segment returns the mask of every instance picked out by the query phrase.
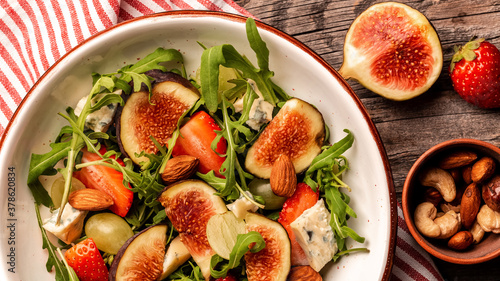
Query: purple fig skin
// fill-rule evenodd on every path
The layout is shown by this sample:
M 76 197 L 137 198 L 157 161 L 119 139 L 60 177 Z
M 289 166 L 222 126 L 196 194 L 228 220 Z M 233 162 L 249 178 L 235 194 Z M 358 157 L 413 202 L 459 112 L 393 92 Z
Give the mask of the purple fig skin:
M 128 239 L 120 249 L 115 257 L 111 266 L 109 270 L 109 281 L 121 280 L 121 276 L 116 276 L 121 262 L 124 255 L 129 250 L 129 246 L 135 241 L 138 241 L 143 238 L 141 235 L 152 229 L 156 227 L 167 227 L 167 224 L 162 223 L 155 225 L 151 226 L 141 231 Z M 163 269 L 163 259 L 160 264 L 153 264 L 148 272 L 144 274 L 148 276 L 151 275 L 155 267 L 159 269 L 159 273 L 157 278 L 150 280 L 155 280 L 160 277 Z M 144 255 L 148 257 L 153 256 L 151 250 L 155 249 L 148 249 L 148 247 L 139 247 L 139 250 L 142 250 L 149 254 Z M 142 265 L 145 266 L 149 262 L 155 262 L 151 260 L 149 261 L 145 260 Z M 165 237 L 164 241 L 166 244 L 167 236 L 167 232 L 165 228 Z M 148 238 L 147 241 L 140 241 L 149 244 L 151 243 Z M 163 251 L 163 258 L 165 253 Z M 142 280 L 147 280 L 146 278 Z

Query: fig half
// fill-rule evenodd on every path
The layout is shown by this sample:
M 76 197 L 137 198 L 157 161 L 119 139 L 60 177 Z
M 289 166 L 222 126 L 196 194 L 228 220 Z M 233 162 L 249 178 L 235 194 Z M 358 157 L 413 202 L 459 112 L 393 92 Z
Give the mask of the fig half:
M 260 178 L 269 179 L 273 163 L 277 160 L 280 155 L 287 155 L 292 161 L 296 173 L 302 172 L 311 164 L 313 160 L 320 152 L 324 141 L 325 135 L 324 121 L 322 115 L 315 107 L 304 101 L 296 98 L 292 98 L 285 103 L 278 113 L 267 126 L 256 141 L 249 150 L 246 156 L 245 162 L 245 166 L 250 173 Z
M 426 17 L 418 11 L 404 4 L 392 2 L 386 2 L 373 5 L 358 16 L 352 24 L 346 35 L 344 47 L 344 61 L 339 72 L 345 79 L 353 78 L 370 90 L 386 98 L 393 100 L 407 100 L 422 94 L 430 88 L 440 75 L 443 63 L 443 57 L 441 45 L 438 35 Z
M 199 98 L 199 92 L 188 80 L 175 73 L 168 72 L 161 75 L 162 82 L 155 83 L 152 89 L 151 98 L 146 90 L 133 93 L 127 100 L 121 112 L 119 123 L 119 141 L 123 150 L 134 163 L 139 164 L 142 162 L 147 162 L 148 158 L 144 156 L 139 157 L 135 156 L 143 151 L 147 153 L 156 153 L 158 150 L 149 136 L 151 136 L 162 145 L 166 145 L 168 140 L 176 128 L 179 119 L 185 111 L 189 110 L 196 102 Z
M 113 281 L 128 280 L 158 280 L 163 271 L 163 262 L 165 255 L 165 250 L 167 239 L 167 225 L 163 224 L 159 224 L 147 228 L 128 239 L 118 252 L 113 261 L 110 271 L 109 280 Z
M 179 233 L 180 240 L 186 247 L 197 264 L 200 268 L 205 280 L 210 280 L 210 263 L 211 257 L 215 254 L 208 241 L 206 232 L 208 220 L 213 216 L 217 214 L 225 213 L 227 210 L 225 203 L 219 196 L 215 195 L 217 191 L 201 180 L 184 180 L 169 186 L 162 192 L 158 198 L 159 202 L 165 207 L 166 214 L 173 226 Z
M 254 231 L 259 232 L 262 236 L 266 244 L 265 248 L 256 253 L 248 252 L 245 255 L 247 277 L 249 281 L 285 281 L 290 270 L 291 264 L 291 250 L 290 241 L 287 233 L 280 223 L 271 220 L 261 215 L 253 213 L 248 213 L 245 219 L 247 232 Z

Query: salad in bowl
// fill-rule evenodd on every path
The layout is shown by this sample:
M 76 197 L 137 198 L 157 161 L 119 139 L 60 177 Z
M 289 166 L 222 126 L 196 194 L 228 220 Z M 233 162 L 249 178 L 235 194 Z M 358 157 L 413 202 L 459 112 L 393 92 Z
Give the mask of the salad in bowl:
M 188 76 L 183 65 L 183 55 L 179 50 L 159 48 L 135 63 L 108 74 L 92 73 L 92 90 L 75 105 L 59 115 L 69 123 L 62 127 L 50 150 L 43 154 L 32 154 L 27 182 L 35 198 L 39 225 L 49 257 L 47 268 L 56 268 L 56 279 L 62 276 L 83 280 L 155 280 L 189 278 L 193 280 L 206 280 L 228 278 L 255 280 L 286 280 L 291 268 L 309 271 L 317 275 L 326 264 L 354 251 L 369 251 L 365 248 L 347 248 L 346 239 L 351 238 L 360 243 L 364 243 L 364 238 L 347 225 L 348 219 L 357 217 L 350 205 L 349 186 L 342 181 L 342 174 L 348 170 L 350 161 L 342 154 L 353 145 L 354 135 L 346 129 L 344 138 L 333 144 L 329 143 L 329 131 L 320 112 L 306 101 L 290 96 L 272 81 L 273 73 L 269 68 L 269 51 L 259 34 L 254 20 L 248 19 L 246 25 L 247 38 L 258 62 L 256 67 L 229 43 L 208 48 L 199 42 L 203 51 L 199 68 L 194 76 Z M 39 179 L 47 176 L 56 178 L 48 189 Z M 48 218 L 42 218 L 38 208 L 50 208 L 53 214 Z M 60 241 L 53 243 L 52 236 Z
M 297 40 L 262 23 L 234 15 L 213 12 L 183 11 L 152 15 L 119 24 L 85 41 L 50 68 L 32 88 L 15 113 L 0 142 L 0 164 L 5 172 L 0 178 L 9 184 L 0 218 L 11 228 L 1 234 L 7 243 L 1 245 L 2 278 L 21 280 L 145 279 L 186 280 L 258 280 L 271 276 L 278 279 L 308 276 L 312 278 L 355 280 L 364 279 L 387 280 L 390 274 L 396 231 L 395 198 L 388 162 L 378 134 L 365 109 L 344 80 L 321 58 Z

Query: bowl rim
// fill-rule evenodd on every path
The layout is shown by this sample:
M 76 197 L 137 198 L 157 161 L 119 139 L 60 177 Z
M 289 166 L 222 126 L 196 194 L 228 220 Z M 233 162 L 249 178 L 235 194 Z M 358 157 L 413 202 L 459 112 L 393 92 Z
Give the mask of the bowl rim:
M 429 246 L 430 243 L 416 228 L 413 221 L 413 216 L 410 212 L 409 207 L 409 190 L 412 180 L 421 167 L 421 166 L 428 158 L 433 156 L 444 149 L 449 148 L 457 147 L 465 145 L 473 145 L 480 146 L 493 151 L 500 155 L 500 148 L 488 142 L 476 139 L 468 138 L 456 138 L 439 143 L 426 150 L 414 163 L 408 173 L 404 183 L 402 195 L 402 204 L 403 214 L 408 228 L 412 236 L 423 249 L 435 257 L 448 262 L 456 264 L 476 264 L 484 262 L 500 256 L 500 248 L 481 257 L 475 258 L 461 258 L 451 257 L 440 252 Z
M 377 129 L 364 105 L 344 78 L 328 63 L 318 54 L 306 45 L 290 35 L 257 19 L 256 24 L 258 28 L 267 31 L 288 41 L 309 55 L 335 77 L 344 89 L 351 97 L 357 106 L 364 118 L 375 143 L 383 163 L 388 190 L 390 208 L 390 228 L 389 239 L 387 247 L 387 258 L 385 262 L 385 268 L 382 276 L 382 280 L 389 280 L 391 275 L 395 255 L 398 223 L 397 206 L 397 198 L 393 180 L 392 172 L 385 148 Z M 132 22 L 140 21 L 146 19 L 153 19 L 159 17 L 170 17 L 174 18 L 185 17 L 212 17 L 235 22 L 244 23 L 248 17 L 230 13 L 217 11 L 199 10 L 180 10 L 160 12 L 138 17 L 122 22 L 116 24 L 108 28 L 98 32 L 90 36 L 78 44 L 54 62 L 37 80 L 17 107 L 8 123 L 0 140 L 0 156 L 6 140 L 9 136 L 12 128 L 16 122 L 18 114 L 22 109 L 27 100 L 32 98 L 32 94 L 42 81 L 47 78 L 52 70 L 68 56 L 87 43 L 96 39 L 102 35 Z

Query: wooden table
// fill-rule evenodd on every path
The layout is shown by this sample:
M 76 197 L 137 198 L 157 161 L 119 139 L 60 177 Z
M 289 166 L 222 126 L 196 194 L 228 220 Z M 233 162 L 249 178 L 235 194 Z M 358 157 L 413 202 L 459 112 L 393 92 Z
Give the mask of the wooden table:
M 475 138 L 500 146 L 500 110 L 483 110 L 465 102 L 453 90 L 447 69 L 453 52 L 453 47 L 464 43 L 474 36 L 483 37 L 500 48 L 500 2 L 491 0 L 459 0 L 455 1 L 441 0 L 409 1 L 400 1 L 422 12 L 434 26 L 441 40 L 444 56 L 444 67 L 438 80 L 429 91 L 418 97 L 407 101 L 397 102 L 385 99 L 369 91 L 355 81 L 348 82 L 367 109 L 379 132 L 386 149 L 392 170 L 398 199 L 400 203 L 404 180 L 412 164 L 422 153 L 432 146 L 443 141 L 456 138 Z M 371 5 L 382 1 L 355 0 L 236 0 L 236 2 L 262 21 L 297 38 L 315 51 L 337 70 L 342 65 L 344 38 L 350 25 L 357 16 Z M 500 258 L 478 265 L 457 265 L 434 259 L 442 275 L 448 280 L 500 280 Z

